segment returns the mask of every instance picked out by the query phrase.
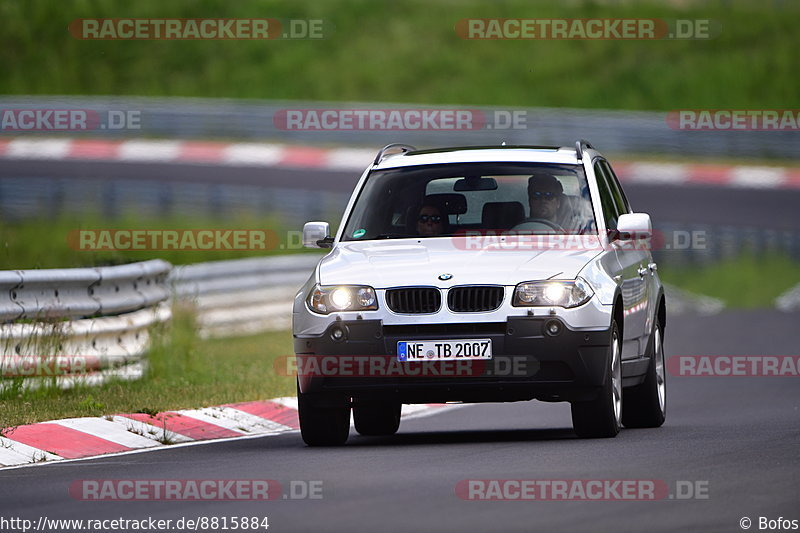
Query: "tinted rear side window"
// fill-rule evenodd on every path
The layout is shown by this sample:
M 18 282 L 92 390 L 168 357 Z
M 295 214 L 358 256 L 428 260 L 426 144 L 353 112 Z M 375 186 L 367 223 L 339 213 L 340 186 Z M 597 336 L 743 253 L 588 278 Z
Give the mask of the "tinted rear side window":
M 631 212 L 629 203 L 620 185 L 616 176 L 608 162 L 604 160 L 600 160 L 600 164 L 605 172 L 606 178 L 616 205 L 619 214 L 625 214 Z
M 616 230 L 617 226 L 617 221 L 619 213 L 615 201 L 608 183 L 608 179 L 599 159 L 594 164 L 594 170 L 597 180 L 603 214 L 606 224 L 607 230 Z

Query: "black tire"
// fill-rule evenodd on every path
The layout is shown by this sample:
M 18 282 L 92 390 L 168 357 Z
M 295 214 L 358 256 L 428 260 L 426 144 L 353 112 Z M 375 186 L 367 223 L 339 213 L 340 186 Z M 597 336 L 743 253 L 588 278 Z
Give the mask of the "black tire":
M 312 394 L 302 393 L 298 387 L 297 393 L 298 399 L 298 412 L 302 439 L 309 446 L 337 446 L 342 445 L 346 442 L 349 435 L 350 423 L 350 409 L 349 400 L 320 394 Z M 344 404 L 340 406 L 327 406 L 336 403 Z
M 649 350 L 650 361 L 644 383 L 625 390 L 624 394 L 623 425 L 628 428 L 649 428 L 660 427 L 664 423 L 666 415 L 666 375 L 665 358 L 663 348 L 663 326 L 656 320 L 654 327 Z
M 399 402 L 389 401 L 380 402 L 376 401 L 362 400 L 354 402 L 353 409 L 353 415 L 356 431 L 360 434 L 366 436 L 386 436 L 395 434 L 399 430 L 401 405 Z
M 582 438 L 608 438 L 615 437 L 619 432 L 621 424 L 622 400 L 621 365 L 621 341 L 616 322 L 612 319 L 610 331 L 611 331 L 604 384 L 596 399 L 586 402 L 572 402 L 571 408 L 573 427 L 576 434 Z

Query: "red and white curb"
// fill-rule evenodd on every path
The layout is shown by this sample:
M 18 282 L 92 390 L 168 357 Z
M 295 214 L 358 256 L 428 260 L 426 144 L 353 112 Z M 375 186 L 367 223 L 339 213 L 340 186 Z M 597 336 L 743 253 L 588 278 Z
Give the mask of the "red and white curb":
M 0 158 L 11 160 L 72 160 L 145 163 L 205 164 L 232 166 L 299 168 L 338 171 L 363 171 L 375 156 L 375 150 L 356 148 L 327 148 L 265 143 L 229 143 L 200 141 L 57 139 L 12 138 L 0 140 Z M 770 189 L 800 189 L 800 168 L 735 165 L 658 163 L 651 162 L 618 162 L 613 166 L 623 181 L 647 184 L 672 185 L 695 184 L 699 185 Z
M 197 409 L 169 411 L 152 415 L 140 413 L 66 419 L 19 426 L 6 430 L 0 440 L 0 467 L 16 466 L 90 457 L 114 453 L 121 453 L 203 441 L 251 436 L 275 435 L 298 430 L 297 400 L 294 396 L 269 400 L 246 402 Z M 423 404 L 419 405 L 403 405 L 402 418 L 426 416 L 454 406 L 443 404 Z
M 314 168 L 328 170 L 363 171 L 376 154 L 375 150 L 343 148 L 330 149 L 290 145 L 262 143 L 227 143 L 192 141 L 150 141 L 146 140 L 120 141 L 77 139 L 18 139 L 0 140 L 0 158 L 22 160 L 84 160 L 147 163 L 173 163 L 206 164 L 237 166 Z

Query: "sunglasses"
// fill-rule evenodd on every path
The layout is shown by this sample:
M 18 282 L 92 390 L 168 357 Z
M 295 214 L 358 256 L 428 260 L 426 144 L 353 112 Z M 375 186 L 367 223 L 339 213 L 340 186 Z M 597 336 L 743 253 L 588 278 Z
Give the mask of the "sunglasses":
M 552 200 L 558 197 L 558 193 L 552 192 L 533 191 L 530 196 L 534 199 Z
M 434 223 L 438 223 L 442 221 L 442 217 L 439 215 L 420 215 L 418 219 L 421 222 L 426 223 L 430 221 Z

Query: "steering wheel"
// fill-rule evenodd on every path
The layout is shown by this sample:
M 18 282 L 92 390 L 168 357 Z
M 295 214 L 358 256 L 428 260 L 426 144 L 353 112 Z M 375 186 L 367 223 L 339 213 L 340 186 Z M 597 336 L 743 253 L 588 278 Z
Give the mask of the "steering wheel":
M 547 226 L 553 230 L 559 232 L 565 232 L 564 228 L 557 223 L 547 219 L 541 218 L 530 218 L 532 219 L 527 219 L 520 223 L 515 226 L 512 230 L 516 230 L 529 229 L 527 228 L 522 228 L 520 227 L 532 223 L 538 223 Z

